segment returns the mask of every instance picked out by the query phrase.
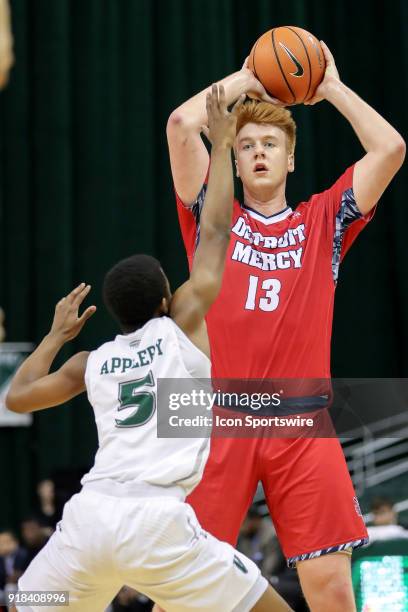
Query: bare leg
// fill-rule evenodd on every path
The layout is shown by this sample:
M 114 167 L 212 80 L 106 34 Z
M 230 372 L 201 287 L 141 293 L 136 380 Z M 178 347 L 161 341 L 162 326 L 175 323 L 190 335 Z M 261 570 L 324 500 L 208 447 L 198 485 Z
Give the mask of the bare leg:
M 269 585 L 264 593 L 252 609 L 252 612 L 293 612 L 293 611 L 277 592 Z M 166 612 L 156 604 L 155 604 L 151 612 Z
M 352 586 L 351 573 L 351 556 L 340 553 L 331 553 L 320 557 L 299 562 L 297 566 L 298 573 L 303 592 L 311 612 L 352 612 L 356 612 L 355 600 Z
M 264 593 L 252 609 L 252 612 L 293 612 L 292 608 L 288 605 L 282 597 L 269 585 Z

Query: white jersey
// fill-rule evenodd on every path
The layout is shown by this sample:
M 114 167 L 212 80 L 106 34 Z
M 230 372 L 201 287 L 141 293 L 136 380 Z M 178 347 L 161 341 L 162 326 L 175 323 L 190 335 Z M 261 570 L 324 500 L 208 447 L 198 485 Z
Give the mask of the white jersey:
M 210 378 L 210 361 L 168 316 L 150 319 L 141 329 L 127 335 L 119 335 L 112 341 L 104 344 L 88 356 L 85 379 L 89 401 L 93 407 L 98 433 L 99 446 L 93 468 L 82 479 L 83 486 L 90 483 L 122 488 L 130 493 L 141 485 L 170 488 L 174 487 L 185 496 L 197 485 L 201 478 L 208 455 L 210 442 L 208 438 L 157 438 L 157 413 L 156 408 L 157 382 L 158 378 L 178 378 L 183 379 Z

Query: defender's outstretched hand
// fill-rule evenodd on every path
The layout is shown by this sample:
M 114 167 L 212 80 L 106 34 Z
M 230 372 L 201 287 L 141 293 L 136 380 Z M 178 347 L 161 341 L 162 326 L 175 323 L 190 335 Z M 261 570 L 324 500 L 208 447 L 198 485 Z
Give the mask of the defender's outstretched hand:
M 238 99 L 229 113 L 227 106 L 224 87 L 213 83 L 211 91 L 206 97 L 206 107 L 208 119 L 208 126 L 202 126 L 202 131 L 210 141 L 213 147 L 232 147 L 236 136 L 237 111 L 243 103 L 245 99 L 244 93 Z
M 85 382 L 84 377 L 89 353 L 84 351 L 78 353 L 66 361 L 60 369 L 50 374 L 52 362 L 64 343 L 76 337 L 89 317 L 96 311 L 96 306 L 90 306 L 78 318 L 78 309 L 90 290 L 90 286 L 82 283 L 56 304 L 53 323 L 50 331 L 29 357 L 21 364 L 12 381 L 6 400 L 6 405 L 8 409 L 19 413 L 30 412 L 62 404 L 85 390 Z
M 93 315 L 97 307 L 93 305 L 87 308 L 79 318 L 78 314 L 79 308 L 81 304 L 90 291 L 91 286 L 82 283 L 72 291 L 67 296 L 62 298 L 56 305 L 53 323 L 51 328 L 50 335 L 54 336 L 64 342 L 71 340 L 78 335 L 86 321 Z
M 308 101 L 303 103 L 306 105 L 313 105 L 323 100 L 326 96 L 326 92 L 328 83 L 335 81 L 339 81 L 340 79 L 333 55 L 332 54 L 326 44 L 322 40 L 320 42 L 326 62 L 326 68 L 323 80 L 317 88 L 313 97 Z

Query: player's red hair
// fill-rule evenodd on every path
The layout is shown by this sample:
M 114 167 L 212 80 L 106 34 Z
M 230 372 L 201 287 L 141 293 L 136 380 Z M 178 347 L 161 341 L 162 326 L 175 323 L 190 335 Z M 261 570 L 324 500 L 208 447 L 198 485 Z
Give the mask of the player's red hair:
M 266 102 L 251 99 L 244 103 L 238 111 L 237 126 L 236 130 L 237 134 L 247 123 L 264 124 L 274 125 L 280 128 L 286 133 L 289 151 L 293 152 L 295 147 L 296 139 L 296 124 L 291 113 L 288 109 Z

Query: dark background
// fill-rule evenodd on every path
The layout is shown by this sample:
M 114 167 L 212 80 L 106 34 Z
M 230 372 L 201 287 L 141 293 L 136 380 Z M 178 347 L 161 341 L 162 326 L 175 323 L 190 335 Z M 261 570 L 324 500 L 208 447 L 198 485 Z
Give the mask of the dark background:
M 408 3 L 403 0 L 387 2 L 344 0 L 250 0 L 11 0 L 16 61 L 7 90 L 0 95 L 0 302 L 6 313 L 7 341 L 39 341 L 49 328 L 55 303 L 81 280 L 93 285 L 91 300 L 99 309 L 79 338 L 63 351 L 63 359 L 77 349 L 92 349 L 117 331 L 101 306 L 100 291 L 103 274 L 117 260 L 134 252 L 148 252 L 160 258 L 174 288 L 186 278 L 187 267 L 176 215 L 165 136 L 166 120 L 171 111 L 194 93 L 240 67 L 258 35 L 276 25 L 296 25 L 307 29 L 326 41 L 335 56 L 341 78 L 391 122 L 407 139 L 408 73 Z M 408 284 L 406 247 L 408 176 L 404 166 L 384 196 L 372 224 L 360 236 L 341 268 L 337 293 L 333 345 L 333 374 L 339 376 L 406 377 L 408 362 Z M 35 415 L 33 428 L 0 429 L 1 486 L 0 491 L 0 524 L 15 524 L 31 505 L 35 483 L 57 470 L 78 470 L 91 463 L 96 446 L 96 432 L 91 409 L 84 396 L 68 405 Z M 330 185 L 346 167 L 358 159 L 363 152 L 350 126 L 336 110 L 325 102 L 313 107 L 294 107 L 293 112 L 299 128 L 295 171 L 287 186 L 291 205 Z

